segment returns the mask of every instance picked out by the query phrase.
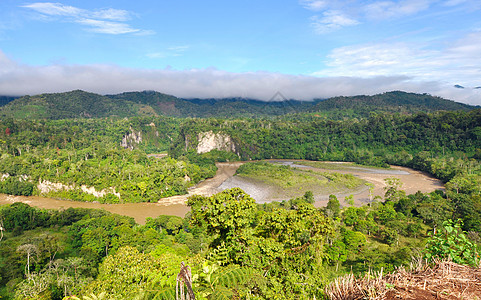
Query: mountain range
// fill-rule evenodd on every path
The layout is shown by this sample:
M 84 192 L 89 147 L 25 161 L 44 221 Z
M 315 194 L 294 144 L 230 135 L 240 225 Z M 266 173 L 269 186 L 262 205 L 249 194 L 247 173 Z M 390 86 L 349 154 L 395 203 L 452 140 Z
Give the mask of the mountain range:
M 347 117 L 368 117 L 371 113 L 382 112 L 387 112 L 408 114 L 420 111 L 429 112 L 441 110 L 469 110 L 477 107 L 425 94 L 419 94 L 396 91 L 370 96 L 363 95 L 347 97 L 335 97 L 327 99 L 315 99 L 311 101 L 288 100 L 282 101 L 262 101 L 254 99 L 236 98 L 208 99 L 184 99 L 154 91 L 129 92 L 113 95 L 101 95 L 78 90 L 62 93 L 51 93 L 32 96 L 24 96 L 17 99 L 10 97 L 0 97 L 0 114 L 0 118 L 51 119 L 121 117 L 149 116 L 192 117 L 196 118 L 215 117 L 224 118 L 237 117 L 261 118 L 296 114 L 302 116 L 324 117 L 336 119 L 341 119 Z

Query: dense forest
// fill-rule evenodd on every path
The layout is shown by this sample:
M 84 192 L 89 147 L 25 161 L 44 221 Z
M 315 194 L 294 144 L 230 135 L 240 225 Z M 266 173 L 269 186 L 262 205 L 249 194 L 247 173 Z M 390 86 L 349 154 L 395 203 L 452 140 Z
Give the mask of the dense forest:
M 6 179 L 0 182 L 0 191 L 11 194 L 28 195 L 37 194 L 83 201 L 96 201 L 109 203 L 130 202 L 156 202 L 159 198 L 186 193 L 188 187 L 215 174 L 215 165 L 211 162 L 195 164 L 167 157 L 162 159 L 146 156 L 149 150 L 165 151 L 171 136 L 175 134 L 177 122 L 166 119 L 149 119 L 113 120 L 96 119 L 92 120 L 26 121 L 7 120 L 1 123 L 2 156 L 0 162 L 0 171 Z M 137 132 L 143 132 L 142 149 L 130 150 L 137 142 L 126 138 Z M 82 191 L 81 185 L 93 187 L 98 191 L 103 191 L 103 196 L 97 197 Z M 66 187 L 59 189 L 49 188 L 50 183 L 61 183 Z M 37 182 L 44 182 L 47 186 L 44 191 L 38 188 Z M 134 130 L 133 126 L 140 131 Z
M 445 191 L 407 195 L 397 179 L 386 179 L 385 196 L 361 207 L 350 205 L 343 207 L 333 194 L 326 207 L 316 209 L 312 192 L 280 202 L 257 204 L 253 198 L 236 187 L 211 196 L 191 196 L 186 204 L 192 209 L 185 217 L 163 216 L 148 219 L 145 225 L 136 224 L 134 219 L 100 210 L 76 209 L 44 210 L 18 202 L 0 207 L 0 298 L 5 299 L 175 299 L 177 284 L 200 299 L 327 299 L 326 288 L 334 278 L 351 272 L 357 276 L 374 271 L 392 272 L 399 266 L 408 266 L 414 258 L 428 262 L 448 258 L 460 264 L 478 267 L 481 223 L 481 110 L 429 96 L 395 92 L 371 97 L 337 98 L 312 103 L 304 110 L 274 111 L 267 117 L 249 118 L 258 105 L 243 100 L 225 101 L 210 100 L 197 106 L 187 104 L 176 112 L 180 116 L 190 116 L 187 109 L 211 111 L 220 114 L 241 104 L 251 107 L 235 118 L 188 118 L 161 116 L 168 105 L 158 105 L 164 99 L 175 102 L 170 96 L 149 92 L 102 96 L 75 91 L 69 103 L 63 100 L 66 94 L 42 95 L 18 99 L 5 106 L 0 124 L 0 192 L 17 195 L 45 195 L 59 198 L 110 203 L 129 202 L 155 202 L 164 197 L 186 193 L 189 187 L 215 174 L 215 161 L 282 158 L 324 161 L 349 161 L 383 168 L 392 164 L 405 166 L 430 173 L 445 182 Z M 197 154 L 200 136 L 207 132 L 227 136 L 234 145 L 234 154 L 218 150 Z M 257 162 L 244 164 L 237 172 L 258 176 L 275 173 L 280 183 L 294 173 L 288 168 Z M 39 184 L 59 183 L 68 188 L 44 191 Z M 337 180 L 354 182 L 355 178 L 323 174 Z M 84 185 L 104 194 L 95 196 L 84 191 Z M 379 107 L 388 102 L 384 111 L 369 108 L 368 101 Z M 154 153 L 169 154 L 161 158 L 149 155 Z
M 0 96 L 0 106 L 3 106 L 14 100 L 19 97 L 7 96 Z
M 183 99 L 153 91 L 131 92 L 114 95 L 101 95 L 78 90 L 70 92 L 25 96 L 10 102 L 0 108 L 0 117 L 13 117 L 17 119 L 48 119 L 85 118 L 158 116 L 206 118 L 210 117 L 219 118 L 264 118 L 288 115 L 292 117 L 306 117 L 311 116 L 338 119 L 367 117 L 374 112 L 385 112 L 406 114 L 420 111 L 429 112 L 444 110 L 471 110 L 475 107 L 440 98 L 425 94 L 422 95 L 397 91 L 371 96 L 336 97 L 328 99 L 315 99 L 311 101 L 288 100 L 282 101 L 261 101 L 253 99 L 236 98 L 214 99 Z
M 170 153 L 174 158 L 196 150 L 199 133 L 210 131 L 229 135 L 235 144 L 237 153 L 243 160 L 275 158 L 346 161 L 352 161 L 362 164 L 385 166 L 391 164 L 416 167 L 417 161 L 436 156 L 460 157 L 479 159 L 481 154 L 481 110 L 473 110 L 468 112 L 460 111 L 440 112 L 428 114 L 422 112 L 410 115 L 390 114 L 373 114 L 368 118 L 339 121 L 319 119 L 309 120 L 296 119 L 264 120 L 253 120 L 195 119 L 186 121 L 181 127 L 177 139 L 171 146 Z M 445 168 L 442 170 L 448 174 L 438 174 L 436 170 L 421 168 L 446 181 L 451 179 L 454 173 Z

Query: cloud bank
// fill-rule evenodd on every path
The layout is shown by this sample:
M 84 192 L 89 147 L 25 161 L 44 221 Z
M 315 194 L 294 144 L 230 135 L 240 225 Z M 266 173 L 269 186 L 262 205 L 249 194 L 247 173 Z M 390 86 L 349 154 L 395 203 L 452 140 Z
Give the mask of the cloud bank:
M 407 76 L 421 82 L 437 82 L 439 90 L 428 89 L 426 92 L 434 93 L 461 101 L 480 104 L 480 89 L 475 89 L 481 86 L 481 40 L 481 31 L 475 31 L 448 42 L 444 40 L 445 47 L 440 48 L 432 46 L 438 41 L 422 42 L 398 42 L 392 43 L 387 42 L 353 45 L 333 49 L 327 58 L 327 68 L 314 73 L 313 75 L 328 77 L 344 76 L 359 77 L 369 76 L 373 77 L 380 76 Z M 453 91 L 451 87 L 457 84 L 467 87 L 467 91 L 458 95 L 457 91 Z
M 370 95 L 395 90 L 401 90 L 409 92 L 428 93 L 471 104 L 481 104 L 481 89 L 457 89 L 452 86 L 445 86 L 435 81 L 425 81 L 419 82 L 408 76 L 373 76 L 368 78 L 335 76 L 331 77 L 322 77 L 298 75 L 290 75 L 268 72 L 256 72 L 234 73 L 218 70 L 213 68 L 203 69 L 176 70 L 170 69 L 158 69 L 154 70 L 125 68 L 113 65 L 57 65 L 37 66 L 23 65 L 8 58 L 4 53 L 0 51 L 0 95 L 32 95 L 44 93 L 63 92 L 78 89 L 103 94 L 112 94 L 131 91 L 153 90 L 185 98 L 211 98 L 240 97 L 269 100 L 278 90 L 289 99 L 310 100 L 317 98 L 325 98 L 342 95 L 347 96 L 364 94 Z

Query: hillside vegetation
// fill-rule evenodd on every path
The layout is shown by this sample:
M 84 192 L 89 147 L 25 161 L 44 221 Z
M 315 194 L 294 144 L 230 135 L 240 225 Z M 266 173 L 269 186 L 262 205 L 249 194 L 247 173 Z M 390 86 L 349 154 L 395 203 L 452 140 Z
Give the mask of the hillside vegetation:
M 6 96 L 0 96 L 0 106 L 3 106 L 16 99 L 20 97 Z
M 35 194 L 84 201 L 96 201 L 109 203 L 138 202 L 157 202 L 160 198 L 187 193 L 187 188 L 206 178 L 214 176 L 216 168 L 212 160 L 195 164 L 170 158 L 159 159 L 147 156 L 145 153 L 167 151 L 171 138 L 176 135 L 177 121 L 165 118 L 154 119 L 153 118 L 127 120 L 123 119 L 98 119 L 38 121 L 30 121 L 9 119 L 0 123 L 0 137 L 2 153 L 0 160 L 0 172 L 5 180 L 0 181 L 0 191 L 8 194 L 30 195 Z M 105 195 L 96 197 L 81 190 L 83 185 L 89 188 L 95 188 L 96 192 L 106 191 Z M 123 147 L 121 141 L 135 132 L 139 140 L 126 142 Z M 51 188 L 52 183 L 59 183 L 64 186 L 60 188 Z M 45 182 L 46 188 L 39 188 L 39 182 Z
M 396 91 L 370 96 L 362 95 L 350 97 L 334 97 L 317 103 L 313 109 L 318 115 L 333 118 L 342 119 L 340 118 L 368 117 L 373 113 L 389 112 L 389 113 L 412 114 L 420 111 L 427 112 L 432 112 L 440 110 L 452 111 L 457 110 L 468 110 L 473 108 L 472 106 L 453 101 L 447 100 L 426 94 L 418 94 Z
M 234 142 L 237 154 L 244 160 L 254 160 L 275 158 L 344 161 L 349 161 L 381 167 L 392 164 L 417 167 L 418 161 L 434 156 L 453 154 L 459 155 L 463 153 L 469 157 L 481 158 L 481 109 L 471 111 L 439 112 L 428 114 L 422 112 L 410 115 L 390 114 L 374 114 L 363 120 L 352 119 L 337 121 L 320 119 L 306 120 L 295 119 L 253 120 L 194 119 L 183 122 L 176 140 L 172 143 L 170 151 L 172 156 L 178 157 L 196 150 L 199 133 L 210 131 L 230 136 Z M 446 169 L 443 174 L 434 174 L 444 180 L 449 180 L 454 175 Z
M 258 119 L 240 118 L 184 118 L 161 116 L 162 109 L 184 116 L 188 109 L 209 110 L 206 103 L 183 108 L 170 96 L 147 92 L 151 100 L 144 100 L 142 93 L 124 94 L 119 98 L 76 91 L 63 94 L 48 94 L 17 99 L 4 107 L 0 124 L 0 192 L 19 195 L 39 194 L 38 182 L 46 182 L 111 191 L 108 196 L 96 197 L 78 188 L 50 192 L 51 196 L 85 201 L 122 202 L 156 201 L 162 197 L 185 193 L 189 187 L 214 174 L 216 161 L 276 158 L 347 161 L 384 168 L 387 164 L 397 164 L 428 172 L 446 183 L 444 191 L 406 195 L 397 178 L 386 178 L 385 196 L 361 207 L 350 205 L 343 207 L 333 194 L 325 208 L 315 208 L 312 190 L 285 201 L 259 204 L 238 187 L 210 196 L 193 195 L 186 201 L 191 211 L 184 217 L 162 216 L 147 219 L 146 225 L 137 225 L 132 218 L 97 210 L 77 209 L 46 210 L 19 203 L 0 206 L 0 298 L 7 299 L 174 299 L 177 285 L 201 299 L 329 299 L 337 277 L 348 274 L 362 277 L 368 272 L 392 272 L 411 263 L 413 258 L 427 261 L 426 270 L 436 270 L 435 261 L 447 260 L 479 269 L 480 259 L 478 247 L 481 243 L 481 110 L 459 104 L 460 110 L 446 111 L 452 103 L 422 95 L 388 93 L 372 97 L 360 97 L 359 103 L 349 106 L 347 97 L 327 101 L 347 101 L 345 113 L 325 107 L 326 115 L 306 109 L 305 113 L 267 118 L 261 114 Z M 327 182 L 353 187 L 360 183 L 355 177 L 298 171 L 285 167 L 261 162 L 244 164 L 238 173 L 288 188 L 295 182 L 321 185 Z M 224 137 L 236 146 L 224 148 L 201 154 L 197 153 L 199 140 L 207 131 L 209 137 Z M 385 281 L 368 285 L 372 293 L 410 286 L 386 277 Z M 360 109 L 372 101 L 378 106 L 395 96 L 412 98 L 412 102 L 400 100 L 387 111 Z M 225 113 L 233 102 L 219 106 L 218 114 Z M 462 295 L 465 287 L 455 287 L 452 295 Z M 168 151 L 168 157 L 146 155 Z M 466 289 L 466 295 L 477 295 L 475 290 Z M 420 288 L 421 282 L 414 281 L 412 286 Z M 159 104 L 174 101 L 173 106 Z M 399 108 L 401 102 L 410 108 Z M 69 103 L 68 95 L 76 97 Z
M 298 118 L 311 117 L 324 117 L 332 119 L 343 119 L 349 117 L 355 117 L 362 118 L 367 117 L 373 112 L 387 112 L 410 113 L 421 111 L 428 112 L 443 110 L 469 110 L 475 107 L 432 96 L 401 92 L 393 92 L 370 96 L 338 97 L 327 99 L 318 99 L 311 101 L 302 101 L 292 100 L 267 102 L 251 99 L 237 98 L 215 99 L 183 99 L 153 91 L 133 92 L 104 96 L 77 90 L 70 92 L 25 96 L 10 102 L 4 106 L 0 108 L 0 117 L 11 117 L 25 119 L 52 119 L 150 116 L 190 117 L 201 118 L 215 117 L 228 118 L 236 118 L 243 117 L 256 118 L 282 116 L 295 114 Z
M 28 96 L 22 97 L 11 102 L 1 108 L 1 115 L 5 117 L 10 117 L 22 119 L 56 119 L 79 118 L 96 118 L 109 116 L 128 117 L 134 116 L 139 114 L 140 107 L 137 105 L 132 105 L 133 103 L 120 100 L 115 101 L 107 97 L 92 93 L 77 90 L 65 93 L 44 94 L 33 96 Z

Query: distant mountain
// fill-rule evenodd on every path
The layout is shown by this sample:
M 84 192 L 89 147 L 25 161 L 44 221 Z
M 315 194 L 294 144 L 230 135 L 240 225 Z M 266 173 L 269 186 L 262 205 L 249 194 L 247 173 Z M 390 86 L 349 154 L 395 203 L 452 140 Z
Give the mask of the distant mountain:
M 454 87 L 459 89 L 463 89 L 466 87 L 457 84 L 455 85 L 454 86 Z
M 325 100 L 303 101 L 291 100 L 271 102 L 240 98 L 210 99 L 183 99 L 153 91 L 133 92 L 105 96 L 77 90 L 64 93 L 43 94 L 34 96 L 25 96 L 14 100 L 0 108 L 0 117 L 28 118 L 35 119 L 43 118 L 50 119 L 114 117 L 151 116 L 160 115 L 178 117 L 218 117 L 222 118 L 233 117 L 246 117 L 253 118 L 279 116 L 294 114 L 301 116 L 322 116 L 336 119 L 348 117 L 365 117 L 374 112 L 388 112 L 411 113 L 419 111 L 454 110 L 469 110 L 475 107 L 429 95 L 400 92 L 392 92 L 371 96 L 336 97 Z
M 0 96 L 0 106 L 3 106 L 16 99 L 20 97 L 8 96 Z
M 276 116 L 300 112 L 306 112 L 313 108 L 317 101 L 298 101 L 294 100 L 280 101 L 274 101 L 270 102 L 251 99 L 239 98 L 207 99 L 183 99 L 153 91 L 146 91 L 142 92 L 131 92 L 107 96 L 113 99 L 119 99 L 131 101 L 138 104 L 150 105 L 157 114 L 178 117 L 249 117 Z

